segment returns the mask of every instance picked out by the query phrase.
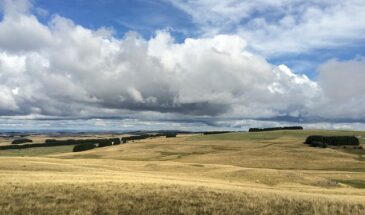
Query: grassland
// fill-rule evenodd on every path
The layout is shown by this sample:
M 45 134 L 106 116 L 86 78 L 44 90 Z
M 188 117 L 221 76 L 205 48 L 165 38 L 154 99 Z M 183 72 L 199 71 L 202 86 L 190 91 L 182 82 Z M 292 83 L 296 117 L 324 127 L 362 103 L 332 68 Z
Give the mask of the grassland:
M 18 151 L 14 150 L 0 151 L 0 214 L 365 214 L 365 170 L 364 151 L 338 148 L 313 148 L 303 144 L 305 137 L 312 134 L 331 135 L 355 135 L 360 137 L 362 145 L 365 146 L 365 132 L 339 131 L 276 131 L 272 132 L 219 134 L 215 135 L 180 135 L 176 138 L 156 138 L 137 141 L 122 145 L 114 146 L 76 153 L 71 152 L 71 148 L 64 147 L 56 148 L 36 148 Z

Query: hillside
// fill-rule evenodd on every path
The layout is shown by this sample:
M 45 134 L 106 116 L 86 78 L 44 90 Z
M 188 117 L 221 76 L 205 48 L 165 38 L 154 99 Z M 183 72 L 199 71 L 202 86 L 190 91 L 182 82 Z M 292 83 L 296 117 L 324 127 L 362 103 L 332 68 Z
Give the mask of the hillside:
M 211 135 L 180 135 L 176 138 L 156 138 L 141 140 L 124 144 L 75 153 L 71 152 L 72 148 L 48 149 L 41 148 L 0 151 L 0 187 L 3 194 L 0 198 L 0 214 L 44 214 L 168 214 L 294 214 L 300 212 L 306 214 L 363 214 L 365 210 L 365 151 L 339 148 L 313 148 L 303 144 L 306 136 L 314 134 L 329 135 L 359 135 L 362 146 L 365 146 L 365 132 L 339 131 L 306 131 L 278 131 L 254 133 L 234 133 Z

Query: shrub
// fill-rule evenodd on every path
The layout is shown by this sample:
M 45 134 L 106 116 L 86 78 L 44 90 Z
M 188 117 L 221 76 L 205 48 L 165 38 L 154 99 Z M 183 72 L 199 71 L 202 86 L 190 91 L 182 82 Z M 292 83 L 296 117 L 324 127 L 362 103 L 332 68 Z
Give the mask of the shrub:
M 23 138 L 19 139 L 16 139 L 12 141 L 12 144 L 19 144 L 33 142 L 31 139 Z
M 117 145 L 121 144 L 121 142 L 120 138 L 110 138 L 112 139 L 108 139 L 114 144 L 112 145 Z
M 316 147 L 327 148 L 328 146 L 328 144 L 326 143 L 315 141 L 311 142 L 310 145 L 312 147 Z
M 89 150 L 96 148 L 96 145 L 94 144 L 88 143 L 90 144 L 86 143 L 82 143 L 84 144 L 79 144 L 74 146 L 73 151 L 73 152 L 77 152 Z
M 100 142 L 98 145 L 98 147 L 103 147 L 112 146 L 113 145 L 111 141 L 102 141 L 104 142 Z
M 251 128 L 250 127 L 249 132 L 258 132 L 262 130 L 263 129 L 255 128 Z
M 166 138 L 174 138 L 178 135 L 175 133 L 168 133 L 167 135 L 166 133 Z
M 121 138 L 123 143 L 127 143 L 128 141 L 139 140 L 146 139 L 150 137 L 155 137 L 155 135 L 143 134 L 141 135 L 135 135 L 127 137 L 123 137 Z
M 45 143 L 53 143 L 57 141 L 56 139 L 47 139 L 46 138 Z
M 322 142 L 314 141 L 310 143 L 310 146 L 313 147 L 321 147 L 322 146 Z
M 311 144 L 311 142 L 316 141 L 322 141 L 322 136 L 316 135 L 310 135 L 312 136 L 308 136 L 305 141 L 304 143 L 307 144 Z
M 68 139 L 64 142 L 70 143 L 68 144 L 77 143 L 79 141 L 84 141 L 82 140 Z
M 305 141 L 305 144 L 310 144 L 313 142 L 320 142 L 328 144 L 328 145 L 337 146 L 352 145 L 357 146 L 360 144 L 358 138 L 353 136 L 329 136 L 311 135 L 313 136 L 308 136 Z

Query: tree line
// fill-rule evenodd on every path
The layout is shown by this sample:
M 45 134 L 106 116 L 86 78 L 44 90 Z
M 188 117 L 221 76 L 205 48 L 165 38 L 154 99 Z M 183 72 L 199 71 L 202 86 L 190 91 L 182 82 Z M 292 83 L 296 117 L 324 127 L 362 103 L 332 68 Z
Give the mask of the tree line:
M 60 146 L 75 145 L 73 151 L 80 151 L 92 149 L 98 147 L 105 147 L 114 145 L 118 145 L 122 143 L 124 144 L 130 141 L 139 140 L 156 137 L 164 136 L 167 138 L 172 138 L 177 136 L 177 133 L 168 132 L 166 133 L 150 134 L 134 135 L 126 137 L 119 138 L 89 139 L 72 139 L 62 140 L 50 139 L 46 139 L 44 143 L 32 143 L 30 142 L 34 142 L 30 139 L 20 138 L 22 139 L 16 139 L 12 141 L 12 145 L 8 145 L 0 146 L 0 150 L 15 149 L 24 149 L 38 147 L 49 147 Z M 24 143 L 29 143 L 31 144 L 22 144 Z
M 286 130 L 303 130 L 303 127 L 301 126 L 287 126 L 283 127 L 277 127 L 261 128 L 251 128 L 250 127 L 249 132 L 256 132 L 269 131 Z
M 209 131 L 207 132 L 203 132 L 203 135 L 210 135 L 219 134 L 230 133 L 230 131 Z

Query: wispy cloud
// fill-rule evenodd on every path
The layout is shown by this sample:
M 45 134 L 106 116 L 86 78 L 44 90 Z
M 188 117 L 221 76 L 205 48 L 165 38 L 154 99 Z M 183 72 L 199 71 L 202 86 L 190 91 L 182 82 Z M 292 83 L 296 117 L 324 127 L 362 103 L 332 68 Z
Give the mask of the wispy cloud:
M 236 33 L 240 35 L 248 41 L 251 48 L 264 55 L 269 56 L 287 53 L 298 53 L 315 49 L 343 46 L 364 41 L 365 29 L 365 12 L 365 2 L 360 0 L 336 1 L 329 1 L 325 0 L 317 1 L 311 1 L 297 0 L 293 1 L 283 0 L 278 0 L 240 1 L 236 0 L 218 1 L 211 1 L 199 0 L 195 1 L 185 0 L 165 0 L 191 15 L 196 24 L 200 27 L 202 35 L 213 35 L 219 33 Z

